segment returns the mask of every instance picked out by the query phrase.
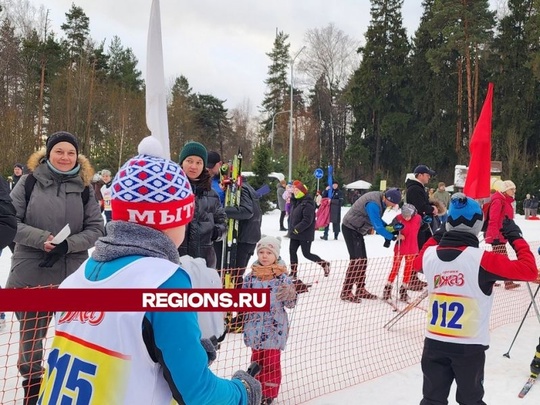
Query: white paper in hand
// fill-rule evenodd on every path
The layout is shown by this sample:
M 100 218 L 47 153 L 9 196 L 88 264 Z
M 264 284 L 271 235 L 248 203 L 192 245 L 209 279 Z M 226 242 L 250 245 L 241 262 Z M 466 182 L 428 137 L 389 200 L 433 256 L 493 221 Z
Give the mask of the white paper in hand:
M 51 241 L 51 243 L 56 245 L 61 243 L 70 235 L 71 231 L 68 223 L 66 225 Z
M 381 218 L 384 222 L 385 224 L 390 225 L 395 218 L 400 212 L 400 211 L 401 210 L 390 207 L 388 207 L 383 214 L 382 218 Z

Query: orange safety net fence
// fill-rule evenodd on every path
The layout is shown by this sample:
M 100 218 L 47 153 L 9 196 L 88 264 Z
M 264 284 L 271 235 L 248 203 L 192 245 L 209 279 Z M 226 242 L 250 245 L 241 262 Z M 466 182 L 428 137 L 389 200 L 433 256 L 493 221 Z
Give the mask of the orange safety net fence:
M 347 388 L 369 380 L 419 363 L 422 351 L 428 299 L 420 299 L 424 291 L 408 291 L 411 301 L 418 300 L 418 305 L 409 311 L 390 328 L 384 326 L 398 314 L 391 305 L 380 299 L 392 265 L 392 257 L 369 258 L 366 276 L 366 289 L 380 298 L 375 300 L 362 299 L 360 303 L 347 302 L 339 299 L 349 260 L 332 261 L 330 277 L 324 277 L 322 267 L 314 263 L 299 263 L 298 278 L 307 284 L 312 284 L 308 292 L 299 294 L 296 308 L 287 311 L 290 324 L 289 335 L 285 350 L 281 352 L 282 381 L 278 397 L 272 404 L 300 404 L 319 396 Z M 13 313 L 6 313 L 6 325 L 0 333 L 0 404 L 22 404 L 22 378 L 16 369 L 19 346 L 19 323 Z M 505 291 L 503 283 L 500 287 L 496 287 L 491 319 L 491 329 L 522 320 L 531 299 L 526 283 L 522 283 L 520 288 Z M 245 346 L 242 333 L 229 333 L 221 344 L 216 361 L 210 367 L 219 376 L 230 378 L 237 369 L 247 369 L 250 363 L 251 349 Z M 43 358 L 45 362 L 54 331 L 53 320 L 44 343 L 45 353 Z M 403 264 L 393 288 L 394 299 L 397 295 L 403 275 Z M 540 242 L 531 242 L 531 248 L 539 264 L 537 252 Z M 406 307 L 406 303 L 393 300 L 394 304 L 401 310 Z M 531 309 L 529 316 L 534 318 L 535 314 Z M 516 257 L 510 248 L 510 257 Z M 533 292 L 538 287 L 532 284 Z

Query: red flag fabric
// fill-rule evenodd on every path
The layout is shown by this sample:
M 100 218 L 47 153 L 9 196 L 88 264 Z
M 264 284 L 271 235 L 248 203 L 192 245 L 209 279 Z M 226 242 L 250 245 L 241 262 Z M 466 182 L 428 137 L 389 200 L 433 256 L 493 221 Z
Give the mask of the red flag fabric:
M 492 111 L 493 83 L 489 83 L 487 95 L 474 131 L 469 145 L 470 157 L 469 166 L 464 188 L 464 193 L 468 196 L 474 199 L 486 198 L 490 196 L 491 171 L 491 143 L 492 121 Z

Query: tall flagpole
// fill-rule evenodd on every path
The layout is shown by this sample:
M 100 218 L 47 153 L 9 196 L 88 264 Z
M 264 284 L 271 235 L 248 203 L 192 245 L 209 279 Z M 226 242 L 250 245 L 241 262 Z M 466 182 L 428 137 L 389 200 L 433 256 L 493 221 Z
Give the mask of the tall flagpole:
M 161 29 L 160 6 L 159 0 L 153 0 L 152 2 L 147 42 L 146 79 L 146 122 L 152 136 L 156 137 L 160 142 L 163 148 L 166 158 L 170 160 L 170 149 L 167 114 L 167 101 L 166 103 L 167 90 L 165 84 L 162 41 Z

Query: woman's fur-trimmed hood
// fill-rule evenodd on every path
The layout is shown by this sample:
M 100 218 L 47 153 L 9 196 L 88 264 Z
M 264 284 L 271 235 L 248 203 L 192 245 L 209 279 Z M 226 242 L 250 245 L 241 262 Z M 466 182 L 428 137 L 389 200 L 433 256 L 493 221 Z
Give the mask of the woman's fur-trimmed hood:
M 77 160 L 81 168 L 79 174 L 85 186 L 89 186 L 95 172 L 88 158 L 81 154 L 79 154 Z M 27 162 L 27 168 L 31 171 L 33 171 L 41 164 L 46 161 L 46 150 L 47 149 L 43 148 L 38 151 L 33 153 L 29 158 Z

